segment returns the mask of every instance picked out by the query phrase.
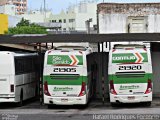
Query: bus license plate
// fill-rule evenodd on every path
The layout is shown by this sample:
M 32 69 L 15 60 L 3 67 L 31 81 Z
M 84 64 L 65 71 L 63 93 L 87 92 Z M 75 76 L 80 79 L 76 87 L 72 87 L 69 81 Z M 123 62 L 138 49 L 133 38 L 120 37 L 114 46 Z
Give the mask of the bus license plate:
M 68 99 L 64 98 L 66 99 L 62 98 L 61 101 L 62 102 L 68 102 Z
M 129 95 L 128 100 L 134 100 L 135 98 L 135 96 L 130 96 Z

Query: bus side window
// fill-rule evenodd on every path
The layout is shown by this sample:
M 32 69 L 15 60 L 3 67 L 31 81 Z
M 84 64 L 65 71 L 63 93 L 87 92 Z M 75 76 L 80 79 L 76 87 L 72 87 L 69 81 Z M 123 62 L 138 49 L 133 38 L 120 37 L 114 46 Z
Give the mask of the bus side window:
M 36 63 L 35 65 L 36 61 L 34 60 L 37 60 L 33 57 L 34 58 L 30 57 L 26 57 L 24 58 L 15 58 L 15 74 L 22 74 L 36 71 Z
M 23 63 L 22 59 L 18 58 L 16 58 L 15 61 L 15 74 L 19 74 L 23 73 L 24 66 Z

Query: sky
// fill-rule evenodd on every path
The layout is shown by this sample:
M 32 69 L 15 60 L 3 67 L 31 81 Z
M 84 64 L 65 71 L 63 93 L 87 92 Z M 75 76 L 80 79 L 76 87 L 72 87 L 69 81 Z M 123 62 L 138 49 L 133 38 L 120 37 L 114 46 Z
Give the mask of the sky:
M 65 10 L 66 10 L 69 5 L 75 4 L 83 0 L 46 0 L 46 8 L 52 9 L 52 10 L 54 14 L 58 14 L 62 9 Z M 100 3 L 104 1 L 105 2 L 111 2 L 126 3 L 135 3 L 144 2 L 142 3 L 147 2 L 160 2 L 160 0 L 91 0 L 93 1 L 97 1 L 97 3 Z M 38 9 L 40 9 L 42 5 L 43 7 L 44 3 L 44 0 L 28 0 L 28 8 L 33 10 Z

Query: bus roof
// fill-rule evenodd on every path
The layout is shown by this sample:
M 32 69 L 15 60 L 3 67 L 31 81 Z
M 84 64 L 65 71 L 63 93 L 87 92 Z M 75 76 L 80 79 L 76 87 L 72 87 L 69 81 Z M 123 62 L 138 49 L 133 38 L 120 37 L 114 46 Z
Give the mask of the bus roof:
M 80 46 L 58 46 L 60 47 L 56 47 L 55 50 L 78 50 L 85 51 L 89 48 L 88 47 Z
M 145 45 L 135 44 L 117 44 L 115 45 L 114 45 L 113 49 L 117 49 L 130 48 L 146 48 L 146 46 Z
M 18 51 L 14 52 L 8 51 L 0 51 L 0 54 L 12 54 L 14 56 L 30 56 L 39 55 L 37 53 L 33 53 L 25 52 Z

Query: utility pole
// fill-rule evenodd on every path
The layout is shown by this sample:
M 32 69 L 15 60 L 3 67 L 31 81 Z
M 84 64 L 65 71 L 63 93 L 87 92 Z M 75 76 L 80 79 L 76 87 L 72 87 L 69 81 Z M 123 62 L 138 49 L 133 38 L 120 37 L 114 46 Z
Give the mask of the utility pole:
M 46 0 L 44 0 L 44 23 L 46 19 Z
M 86 24 L 87 34 L 90 34 L 90 22 L 92 22 L 92 18 L 90 18 L 90 19 L 85 21 Z

